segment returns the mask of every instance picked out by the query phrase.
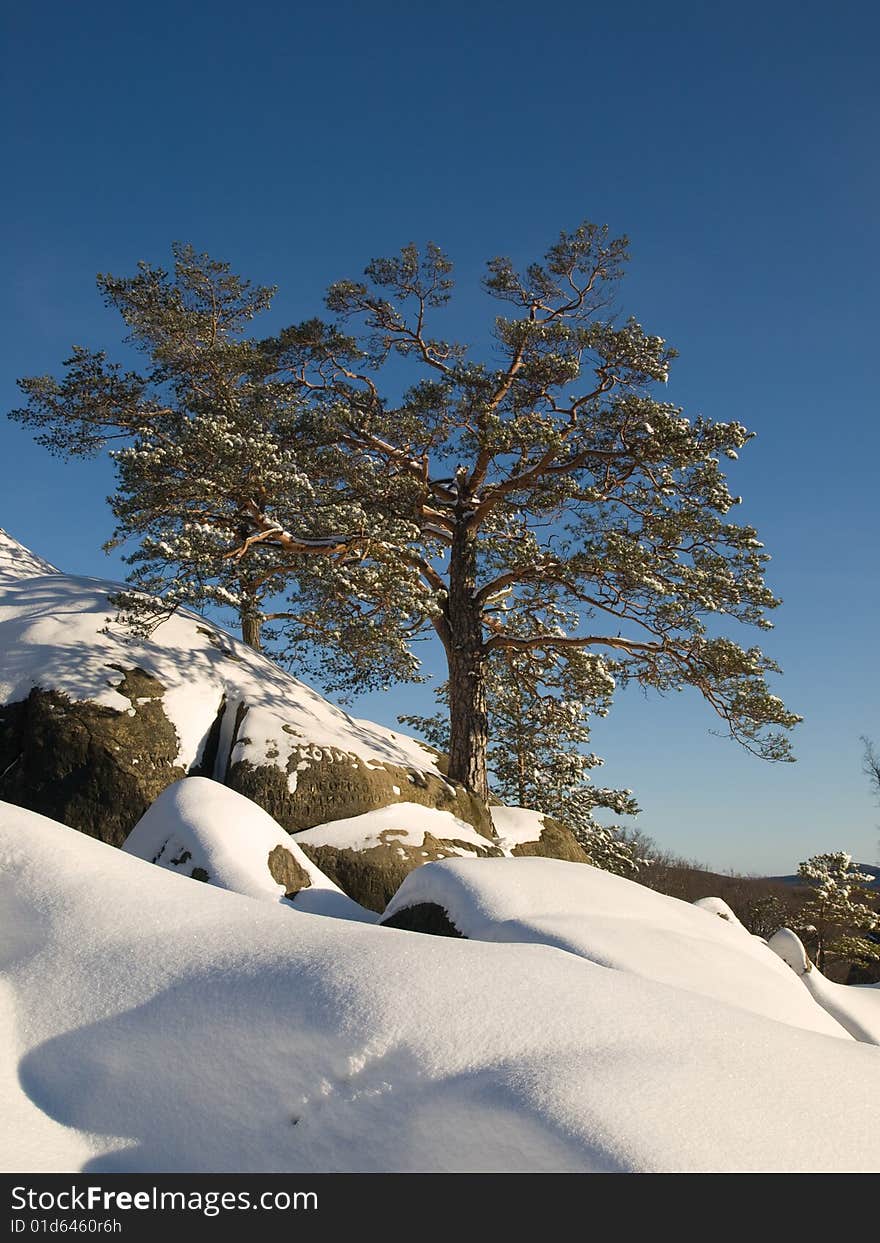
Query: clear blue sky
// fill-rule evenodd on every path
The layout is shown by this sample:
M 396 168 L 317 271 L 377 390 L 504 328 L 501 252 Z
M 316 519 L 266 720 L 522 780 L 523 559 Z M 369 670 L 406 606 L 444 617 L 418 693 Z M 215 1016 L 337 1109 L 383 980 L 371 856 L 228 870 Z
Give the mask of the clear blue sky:
M 16 376 L 56 370 L 72 343 L 113 347 L 120 330 L 93 290 L 96 271 L 128 274 L 140 258 L 163 263 L 172 239 L 190 240 L 257 280 L 280 285 L 272 324 L 317 314 L 325 284 L 410 241 L 437 240 L 458 263 L 464 336 L 484 332 L 477 281 L 482 261 L 498 252 L 536 258 L 559 231 L 588 217 L 631 235 L 633 260 L 620 305 L 680 349 L 669 392 L 689 412 L 742 421 L 759 433 L 730 473 L 742 520 L 754 522 L 773 557 L 769 583 L 785 600 L 765 645 L 786 670 L 777 690 L 807 719 L 796 733 L 797 765 L 768 766 L 708 733 L 715 722 L 695 692 L 659 701 L 629 690 L 593 735 L 606 781 L 635 787 L 645 809 L 639 823 L 662 844 L 721 868 L 780 872 L 817 850 L 848 849 L 864 861 L 876 860 L 879 816 L 860 770 L 860 733 L 880 735 L 878 660 L 877 468 L 878 108 L 877 62 L 880 10 L 870 3 L 744 5 L 535 3 L 446 0 L 443 4 L 349 3 L 59 3 L 5 6 L 3 37 L 4 190 L 0 208 L 5 285 L 0 393 L 4 411 L 17 403 Z M 17 427 L 0 420 L 0 524 L 65 569 L 106 576 L 119 568 L 99 551 L 109 531 L 109 469 L 54 464 Z M 391 723 L 409 695 L 370 699 L 361 710 Z

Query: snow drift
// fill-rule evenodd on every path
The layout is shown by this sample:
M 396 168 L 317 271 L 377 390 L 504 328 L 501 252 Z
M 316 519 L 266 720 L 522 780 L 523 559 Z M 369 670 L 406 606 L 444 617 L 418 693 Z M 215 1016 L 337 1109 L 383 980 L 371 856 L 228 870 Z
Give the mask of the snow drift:
M 265 811 L 241 795 L 207 778 L 190 777 L 167 788 L 137 823 L 122 848 L 125 852 L 167 869 L 243 895 L 276 902 L 295 902 L 300 909 L 374 923 L 377 917 L 351 900 L 310 861 L 296 843 Z
M 687 989 L 776 1020 L 845 1039 L 848 1033 L 816 1003 L 768 946 L 737 923 L 719 918 L 715 910 L 705 910 L 585 864 L 573 865 L 546 859 L 489 859 L 475 869 L 455 860 L 429 864 L 408 876 L 383 916 L 384 920 L 424 903 L 440 906 L 460 933 L 472 940 L 552 945 L 595 963 Z
M 783 927 L 769 939 L 768 945 L 798 976 L 810 995 L 857 1040 L 880 1046 L 880 985 L 841 985 L 827 979 L 810 960 L 800 939 L 792 930 Z
M 327 918 L 187 880 L 33 814 L 3 804 L 0 808 L 0 1017 L 7 1024 L 1 1079 L 6 1169 L 116 1171 L 392 1171 L 877 1170 L 877 1048 L 770 1019 L 688 988 L 664 984 L 547 944 L 442 939 Z M 559 865 L 559 875 L 534 860 L 453 861 L 432 867 L 432 872 L 516 875 L 526 910 L 548 909 L 566 868 L 580 876 L 584 865 Z M 616 934 L 635 956 L 630 926 L 638 923 L 640 944 L 666 931 L 669 900 L 659 898 L 655 911 L 619 909 Z M 710 985 L 720 918 L 694 908 L 689 936 L 708 945 L 703 971 Z M 593 898 L 604 911 L 638 886 L 597 873 Z M 610 944 L 613 915 L 599 916 Z

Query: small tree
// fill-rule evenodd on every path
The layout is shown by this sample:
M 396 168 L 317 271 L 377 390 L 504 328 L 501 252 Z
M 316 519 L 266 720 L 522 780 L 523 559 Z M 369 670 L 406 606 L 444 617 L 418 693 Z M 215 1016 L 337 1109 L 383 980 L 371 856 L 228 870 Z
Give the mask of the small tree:
M 871 904 L 874 897 L 867 887 L 874 880 L 870 874 L 859 872 L 850 855 L 844 852 L 834 852 L 814 856 L 799 865 L 798 875 L 810 889 L 810 896 L 800 911 L 799 928 L 807 934 L 815 948 L 816 963 L 820 971 L 824 971 L 828 954 L 833 954 L 858 962 L 880 961 L 880 942 L 871 940 L 863 934 L 880 931 L 880 916 Z

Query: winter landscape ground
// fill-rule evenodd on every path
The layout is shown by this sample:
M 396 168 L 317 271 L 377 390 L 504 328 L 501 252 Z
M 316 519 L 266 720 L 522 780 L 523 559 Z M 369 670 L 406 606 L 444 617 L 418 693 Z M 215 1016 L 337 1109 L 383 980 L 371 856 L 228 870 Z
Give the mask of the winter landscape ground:
M 877 1131 L 880 988 L 835 985 L 821 977 L 792 932 L 764 941 L 748 933 L 723 901 L 688 904 L 572 859 L 514 853 L 542 843 L 543 818 L 524 810 L 495 808 L 495 831 L 464 821 L 429 754 L 413 741 L 350 717 L 198 617 L 179 615 L 146 640 L 133 640 L 106 623 L 108 584 L 67 577 L 4 535 L 0 573 L 4 746 L 15 730 L 36 749 L 56 746 L 59 771 L 31 799 L 57 808 L 76 828 L 7 801 L 0 809 L 0 895 L 3 1169 L 7 1171 L 876 1171 L 880 1166 Z M 86 821 L 97 804 L 84 779 L 122 745 L 97 729 L 83 707 L 118 725 L 158 701 L 173 724 L 179 750 L 161 757 L 142 740 L 116 759 L 114 790 L 146 805 L 120 842 L 117 819 Z M 295 786 L 311 762 L 353 812 L 292 833 L 235 786 L 234 775 L 272 769 L 284 778 L 279 813 L 296 814 Z M 337 881 L 372 862 L 383 877 L 395 852 L 407 869 L 385 909 L 367 909 Z M 339 767 L 404 775 L 388 785 L 339 786 Z M 154 679 L 148 695 L 124 695 L 134 669 Z M 337 867 L 335 882 L 314 863 L 321 856 Z M 86 733 L 85 751 L 73 756 L 71 737 Z M 48 715 L 36 711 L 47 691 L 55 692 Z M 161 769 L 166 785 L 150 798 Z

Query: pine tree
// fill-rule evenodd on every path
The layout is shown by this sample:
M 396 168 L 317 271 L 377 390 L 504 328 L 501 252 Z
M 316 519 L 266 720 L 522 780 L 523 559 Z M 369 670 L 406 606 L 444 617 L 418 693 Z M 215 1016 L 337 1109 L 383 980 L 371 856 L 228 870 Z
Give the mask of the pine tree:
M 627 239 L 610 239 L 606 229 L 586 223 L 551 246 L 544 260 L 519 273 L 507 258 L 490 261 L 483 289 L 510 310 L 494 319 L 494 352 L 482 362 L 465 346 L 432 334 L 429 319 L 448 320 L 452 264 L 436 246 L 403 248 L 398 257 L 371 261 L 362 280 L 331 285 L 327 301 L 337 323 L 312 322 L 290 329 L 276 358 L 277 374 L 300 384 L 314 403 L 316 439 L 326 444 L 314 475 L 328 495 L 381 495 L 381 505 L 408 526 L 408 536 L 392 552 L 413 575 L 413 610 L 401 621 L 411 635 L 433 626 L 447 655 L 450 722 L 449 775 L 483 796 L 487 795 L 488 669 L 496 653 L 509 652 L 576 678 L 613 662 L 618 682 L 633 680 L 662 692 L 690 685 L 699 690 L 738 741 L 766 759 L 791 758 L 783 731 L 799 721 L 768 688 L 764 675 L 778 667 L 756 647 L 742 648 L 719 630 L 723 617 L 768 629 L 767 612 L 778 603 L 763 581 L 767 557 L 754 529 L 727 520 L 735 504 L 719 467 L 752 438 L 741 424 L 686 418 L 679 408 L 652 395 L 655 386 L 666 382 L 674 352 L 632 319 L 617 324 L 606 312 L 627 258 Z M 339 581 L 327 562 L 307 581 L 300 579 L 298 602 L 313 619 L 313 636 L 338 652 L 339 628 L 327 625 Z M 280 547 L 297 533 L 277 530 L 268 514 L 254 530 Z M 389 551 L 386 543 L 367 534 L 360 548 L 365 564 Z M 374 586 L 362 579 L 365 608 L 381 599 Z M 415 381 L 395 400 L 390 395 L 412 369 Z M 358 677 L 357 661 L 343 649 L 348 672 Z
M 252 379 L 255 352 L 243 332 L 251 320 L 270 305 L 273 289 L 253 286 L 232 274 L 228 266 L 181 244 L 174 246 L 174 273 L 142 263 L 133 279 L 100 274 L 96 281 L 107 305 L 119 312 L 129 331 L 128 342 L 147 357 L 142 370 L 124 370 L 103 352 L 75 345 L 61 381 L 47 375 L 19 381 L 29 403 L 11 415 L 38 430 L 37 440 L 55 454 L 67 458 L 91 457 L 108 447 L 118 467 L 119 489 L 112 502 L 118 525 L 112 545 L 134 537 L 139 545 L 130 557 L 133 585 L 162 598 L 165 610 L 182 603 L 230 605 L 239 615 L 245 640 L 260 647 L 259 601 L 271 584 L 256 555 L 244 572 L 225 554 L 250 533 L 237 514 L 243 505 L 266 489 L 277 495 L 281 486 L 308 496 L 307 480 L 298 475 L 286 441 L 295 404 L 291 394 L 272 391 L 271 416 L 264 422 L 264 386 Z M 127 601 L 133 609 L 145 602 L 134 595 Z M 143 607 L 144 621 L 152 611 Z
M 870 940 L 865 934 L 880 931 L 880 916 L 876 909 L 876 898 L 867 887 L 874 880 L 870 874 L 859 872 L 850 855 L 844 852 L 833 852 L 813 856 L 799 865 L 798 875 L 810 889 L 810 896 L 800 912 L 800 928 L 807 933 L 815 947 L 817 967 L 824 972 L 829 953 L 860 962 L 880 961 L 880 941 Z
M 721 631 L 724 618 L 767 629 L 776 600 L 763 581 L 767 557 L 754 529 L 727 520 L 735 504 L 720 467 L 752 438 L 741 424 L 689 418 L 653 390 L 666 382 L 674 351 L 631 319 L 618 323 L 607 311 L 627 258 L 627 240 L 587 223 L 551 245 L 543 261 L 518 272 L 507 258 L 490 261 L 483 289 L 508 312 L 494 318 L 494 346 L 485 359 L 428 328 L 432 316 L 448 322 L 452 264 L 435 245 L 369 263 L 363 281 L 337 281 L 326 300 L 337 321 L 309 320 L 259 342 L 240 331 L 272 293 L 238 282 L 229 288 L 230 313 L 215 310 L 214 286 L 233 279 L 226 268 L 184 249 L 175 279 L 145 266 L 133 281 L 105 280 L 103 287 L 153 364 L 145 375 L 119 372 L 101 355 L 82 354 L 61 386 L 47 378 L 23 382 L 30 404 L 15 416 L 42 429 L 44 442 L 61 451 L 86 451 L 118 435 L 129 438 L 119 454 L 120 487 L 114 502 L 122 533 L 141 539 L 138 585 L 151 588 L 171 569 L 166 597 L 217 593 L 240 608 L 287 589 L 278 617 L 290 655 L 316 652 L 324 681 L 361 687 L 419 675 L 414 639 L 436 633 L 449 665 L 450 777 L 487 796 L 489 662 L 508 653 L 571 683 L 570 697 L 587 701 L 598 670 L 665 692 L 695 686 L 740 743 L 769 760 L 791 758 L 784 732 L 798 720 L 768 688 L 765 674 L 778 668 L 757 646 L 741 647 Z M 176 486 L 162 483 L 170 461 Z

